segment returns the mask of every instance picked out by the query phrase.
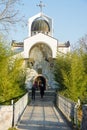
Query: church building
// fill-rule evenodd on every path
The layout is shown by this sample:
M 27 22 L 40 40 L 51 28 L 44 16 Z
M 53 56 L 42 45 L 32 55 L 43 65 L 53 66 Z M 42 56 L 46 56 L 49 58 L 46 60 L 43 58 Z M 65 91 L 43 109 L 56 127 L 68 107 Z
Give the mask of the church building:
M 33 82 L 37 82 L 38 85 L 40 80 L 41 81 L 43 82 L 46 89 L 53 88 L 55 88 L 57 84 L 54 79 L 53 71 L 54 67 L 54 61 L 56 58 L 58 52 L 61 56 L 61 54 L 65 54 L 68 52 L 70 52 L 70 45 L 69 41 L 68 41 L 64 43 L 60 43 L 55 37 L 54 39 L 53 32 L 53 22 L 52 18 L 51 18 L 43 13 L 42 11 L 42 7 L 44 6 L 42 2 L 37 6 L 39 6 L 41 10 L 40 13 L 37 14 L 30 18 L 29 17 L 28 26 L 29 33 L 27 38 L 22 42 L 17 43 L 16 41 L 12 41 L 11 49 L 15 52 L 15 57 L 22 56 L 24 60 L 24 64 L 26 68 L 26 80 L 25 85 L 26 83 L 26 88 L 29 89 L 31 88 Z

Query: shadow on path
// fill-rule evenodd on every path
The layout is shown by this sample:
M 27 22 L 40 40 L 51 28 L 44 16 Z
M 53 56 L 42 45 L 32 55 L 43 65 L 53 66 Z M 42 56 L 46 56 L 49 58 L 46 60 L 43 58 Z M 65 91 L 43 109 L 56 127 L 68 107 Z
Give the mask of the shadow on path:
M 19 123 L 18 124 L 18 129 L 21 130 L 71 130 L 71 129 L 68 125 L 66 121 L 63 117 L 61 113 L 55 109 L 55 108 L 52 102 L 48 101 L 50 102 L 46 102 L 45 100 L 40 100 L 36 101 L 32 101 L 30 105 L 28 105 L 23 114 Z

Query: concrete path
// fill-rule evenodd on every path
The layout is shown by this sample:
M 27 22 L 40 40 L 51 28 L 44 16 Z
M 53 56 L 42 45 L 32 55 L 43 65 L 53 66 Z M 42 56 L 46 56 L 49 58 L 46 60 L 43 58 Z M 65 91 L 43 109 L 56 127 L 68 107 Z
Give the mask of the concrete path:
M 71 130 L 71 129 L 68 125 L 66 121 L 60 112 L 56 110 L 52 102 L 49 101 L 45 102 L 47 101 L 43 99 L 43 100 L 32 101 L 30 105 L 28 106 L 27 107 L 24 112 L 19 123 L 18 124 L 18 130 Z

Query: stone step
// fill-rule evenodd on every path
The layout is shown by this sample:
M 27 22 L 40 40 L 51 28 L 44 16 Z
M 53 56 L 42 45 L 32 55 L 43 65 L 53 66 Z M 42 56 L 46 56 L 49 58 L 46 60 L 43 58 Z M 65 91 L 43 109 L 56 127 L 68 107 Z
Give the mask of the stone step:
M 53 101 L 54 102 L 56 98 L 54 97 L 48 97 L 44 95 L 43 97 L 44 101 L 47 101 L 45 102 L 49 101 Z M 35 96 L 35 100 L 41 100 L 41 97 L 39 96 Z M 29 98 L 32 99 L 32 97 Z
M 56 94 L 55 90 L 46 90 L 45 92 L 44 90 L 44 95 L 47 96 L 56 96 Z M 36 90 L 36 94 L 34 95 L 39 96 L 40 96 L 40 91 L 38 90 Z M 29 91 L 29 96 L 33 95 L 32 94 L 32 91 L 30 89 Z
M 41 101 L 39 102 L 43 101 L 46 102 L 51 102 L 55 103 L 56 97 L 56 92 L 52 90 L 50 91 L 46 90 L 44 93 L 44 96 L 42 100 L 41 98 L 39 89 L 38 91 L 36 91 L 35 97 L 35 101 Z M 29 94 L 29 96 L 32 101 L 32 91 L 30 89 Z

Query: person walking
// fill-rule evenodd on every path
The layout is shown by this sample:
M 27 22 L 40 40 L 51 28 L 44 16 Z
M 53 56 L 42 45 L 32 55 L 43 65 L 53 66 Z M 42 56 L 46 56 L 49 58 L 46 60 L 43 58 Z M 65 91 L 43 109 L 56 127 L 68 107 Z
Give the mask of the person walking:
M 36 84 L 35 82 L 32 86 L 32 100 L 35 100 L 35 94 L 36 88 Z
M 44 94 L 44 86 L 42 82 L 39 84 L 39 85 L 41 98 L 43 98 Z

